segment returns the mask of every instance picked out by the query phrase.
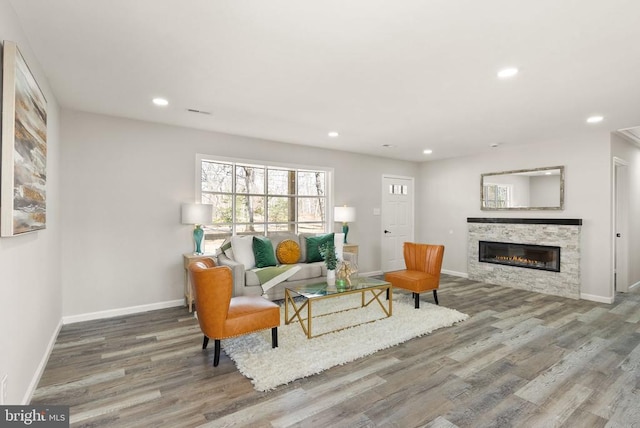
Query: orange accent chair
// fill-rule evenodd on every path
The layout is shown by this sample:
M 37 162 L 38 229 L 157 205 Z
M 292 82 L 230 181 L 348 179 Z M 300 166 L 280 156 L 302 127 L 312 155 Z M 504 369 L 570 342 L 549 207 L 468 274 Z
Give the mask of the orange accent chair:
M 210 338 L 215 340 L 213 366 L 218 367 L 220 355 L 220 340 L 268 329 L 272 329 L 272 348 L 277 347 L 277 328 L 280 324 L 280 307 L 275 303 L 259 296 L 246 296 L 232 297 L 233 281 L 231 268 L 224 266 L 218 266 L 210 259 L 203 259 L 191 263 L 188 268 L 191 281 L 195 289 L 195 297 L 197 316 L 200 328 L 204 335 L 203 349 L 206 349 Z
M 393 285 L 393 286 L 411 291 L 415 300 L 415 308 L 419 309 L 419 293 L 426 291 L 433 291 L 435 303 L 439 306 L 437 295 L 444 252 L 444 245 L 417 244 L 419 243 L 404 242 L 403 249 L 406 269 L 398 271 L 389 272 L 385 274 L 385 280 Z

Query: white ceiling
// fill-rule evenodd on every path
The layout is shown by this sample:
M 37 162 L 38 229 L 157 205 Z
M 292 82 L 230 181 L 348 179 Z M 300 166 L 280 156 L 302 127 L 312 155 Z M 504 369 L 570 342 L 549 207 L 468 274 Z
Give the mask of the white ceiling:
M 331 148 L 415 161 L 438 159 L 493 150 L 489 144 L 519 145 L 640 125 L 640 0 L 352 0 L 10 0 L 60 104 L 66 108 L 307 145 Z M 496 78 L 496 72 L 507 65 L 521 69 L 516 78 L 506 81 Z M 150 103 L 156 95 L 169 99 L 169 107 L 159 108 Z M 606 117 L 600 124 L 586 125 L 586 117 L 596 114 Z M 211 116 L 187 112 L 187 108 L 211 112 Z M 339 131 L 340 138 L 327 138 L 327 131 Z M 426 148 L 434 150 L 432 155 L 421 154 Z

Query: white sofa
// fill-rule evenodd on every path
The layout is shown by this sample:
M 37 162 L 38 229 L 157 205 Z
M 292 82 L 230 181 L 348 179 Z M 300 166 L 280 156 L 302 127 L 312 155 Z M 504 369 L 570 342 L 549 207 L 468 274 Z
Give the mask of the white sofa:
M 282 241 L 288 239 L 295 241 L 300 247 L 300 257 L 296 266 L 301 268 L 287 279 L 264 292 L 255 271 L 255 263 L 251 266 L 250 257 L 234 253 L 232 244 L 231 249 L 220 253 L 217 258 L 219 265 L 229 266 L 232 270 L 234 283 L 233 296 L 250 295 L 264 295 L 272 300 L 284 299 L 284 291 L 285 287 L 305 284 L 318 283 L 326 281 L 327 269 L 324 261 L 307 263 L 306 238 L 319 235 L 308 233 L 296 234 L 288 232 L 274 232 L 267 235 L 271 242 L 275 253 L 278 244 Z M 334 240 L 336 247 L 336 253 L 339 259 L 349 261 L 355 261 L 355 254 L 349 253 L 343 253 L 342 248 L 344 235 L 336 232 Z M 249 234 L 245 239 L 253 239 Z

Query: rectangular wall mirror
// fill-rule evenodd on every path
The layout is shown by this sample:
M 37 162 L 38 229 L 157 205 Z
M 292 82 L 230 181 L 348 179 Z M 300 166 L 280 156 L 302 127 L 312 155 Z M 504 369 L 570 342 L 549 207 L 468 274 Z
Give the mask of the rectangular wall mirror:
M 564 210 L 564 166 L 559 166 L 498 172 L 481 174 L 481 210 Z

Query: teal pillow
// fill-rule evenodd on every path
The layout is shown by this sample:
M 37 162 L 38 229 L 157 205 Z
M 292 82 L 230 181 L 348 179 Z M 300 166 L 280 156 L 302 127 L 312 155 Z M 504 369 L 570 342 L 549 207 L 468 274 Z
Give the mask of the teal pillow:
M 272 266 L 276 266 L 277 262 L 271 241 L 267 238 L 262 236 L 254 236 L 252 246 L 255 258 L 256 263 L 256 267 L 260 268 Z
M 307 263 L 322 261 L 323 259 L 318 248 L 322 245 L 328 242 L 334 242 L 334 233 L 309 237 L 306 238 L 306 247 L 307 253 L 306 255 Z

